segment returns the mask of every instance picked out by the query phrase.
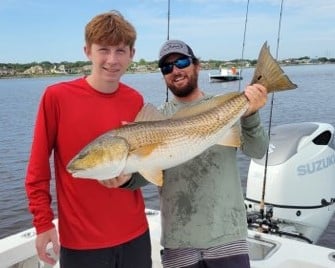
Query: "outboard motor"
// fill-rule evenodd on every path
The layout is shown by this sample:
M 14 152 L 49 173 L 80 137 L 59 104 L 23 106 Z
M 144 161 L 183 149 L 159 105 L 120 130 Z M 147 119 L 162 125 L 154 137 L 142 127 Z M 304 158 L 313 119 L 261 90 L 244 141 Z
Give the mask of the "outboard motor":
M 259 226 L 270 221 L 269 229 L 279 233 L 288 234 L 315 244 L 328 225 L 335 211 L 335 156 L 334 127 L 328 123 L 306 122 L 302 123 L 288 124 L 273 127 L 270 140 L 265 186 L 264 199 L 262 199 L 265 164 L 266 156 L 261 159 L 252 159 L 249 168 L 245 202 L 247 209 L 248 215 L 261 210 L 262 219 L 258 218 Z M 249 227 L 258 222 L 248 218 Z M 265 208 L 261 207 L 260 203 L 265 204 Z

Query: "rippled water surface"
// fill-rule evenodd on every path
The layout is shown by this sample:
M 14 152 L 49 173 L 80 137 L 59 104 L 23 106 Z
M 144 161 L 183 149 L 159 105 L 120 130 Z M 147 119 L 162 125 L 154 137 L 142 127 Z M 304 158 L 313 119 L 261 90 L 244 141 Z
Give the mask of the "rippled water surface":
M 47 85 L 60 81 L 73 79 L 75 77 L 58 77 L 19 79 L 0 79 L 0 238 L 4 237 L 31 227 L 31 216 L 27 210 L 27 202 L 24 189 L 24 179 L 31 141 L 37 106 L 42 93 Z M 283 67 L 291 80 L 299 86 L 296 90 L 275 94 L 272 125 L 309 121 L 317 121 L 335 124 L 335 64 L 331 65 L 312 65 Z M 149 74 L 126 74 L 123 79 L 124 82 L 137 88 L 145 97 L 146 101 L 158 105 L 166 100 L 166 89 L 160 73 L 151 73 Z M 199 78 L 200 86 L 203 90 L 214 94 L 239 90 L 239 82 L 221 83 L 208 83 L 208 71 L 202 71 Z M 335 249 L 335 216 L 318 243 Z M 148 208 L 159 208 L 157 191 L 155 187 L 150 185 L 143 189 Z M 242 184 L 245 188 L 248 164 L 248 158 L 239 155 L 239 163 L 241 170 Z M 241 83 L 241 88 L 250 81 L 253 69 L 245 69 L 242 74 L 244 78 Z M 269 103 L 261 110 L 262 121 L 267 127 L 269 119 Z

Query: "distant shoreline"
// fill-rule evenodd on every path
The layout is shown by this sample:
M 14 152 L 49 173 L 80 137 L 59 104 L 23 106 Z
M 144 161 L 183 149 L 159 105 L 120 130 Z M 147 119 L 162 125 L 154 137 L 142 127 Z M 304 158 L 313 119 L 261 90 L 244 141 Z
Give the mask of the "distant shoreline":
M 27 74 L 7 75 L 0 75 L 0 80 L 3 79 L 18 79 L 31 78 L 52 77 L 60 77 L 64 76 L 69 77 L 78 77 L 87 75 L 90 73 L 56 73 L 52 74 L 48 73 L 50 74 Z M 281 63 L 280 65 L 283 67 L 288 66 L 297 66 L 316 65 L 335 64 L 335 62 L 328 62 L 326 63 L 305 63 L 285 64 Z M 159 69 L 155 70 L 149 69 L 151 70 L 130 71 L 125 72 L 128 74 L 139 74 L 144 73 L 142 74 L 150 73 L 154 73 L 159 72 Z M 217 69 L 209 68 L 205 68 L 205 66 L 203 66 L 201 70 L 219 70 L 216 68 Z M 241 68 L 243 69 L 251 68 L 256 67 L 253 65 L 251 66 Z
M 0 79 L 17 79 L 32 78 L 51 77 L 76 77 L 85 76 L 89 75 L 87 73 L 83 73 L 73 74 L 61 73 L 63 74 L 36 74 L 26 75 L 18 74 L 20 75 L 15 75 L 1 76 L 0 74 Z M 136 72 L 131 71 L 125 73 L 130 74 L 153 73 L 160 72 L 158 71 L 140 71 Z

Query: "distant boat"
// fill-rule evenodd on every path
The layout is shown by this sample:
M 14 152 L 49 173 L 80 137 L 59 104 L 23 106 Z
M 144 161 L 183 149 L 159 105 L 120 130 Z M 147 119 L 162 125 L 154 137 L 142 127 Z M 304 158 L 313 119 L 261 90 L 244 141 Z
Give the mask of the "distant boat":
M 232 81 L 241 80 L 242 78 L 242 76 L 240 76 L 240 72 L 235 68 L 237 67 L 220 67 L 219 72 L 214 74 L 209 73 L 209 81 L 212 82 L 228 82 Z

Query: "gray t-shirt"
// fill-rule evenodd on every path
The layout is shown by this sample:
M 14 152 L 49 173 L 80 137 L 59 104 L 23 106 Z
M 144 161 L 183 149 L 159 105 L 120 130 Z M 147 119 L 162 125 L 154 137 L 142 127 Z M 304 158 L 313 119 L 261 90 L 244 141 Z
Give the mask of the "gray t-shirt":
M 237 148 L 215 145 L 197 157 L 181 165 L 164 171 L 164 183 L 160 190 L 160 205 L 162 221 L 162 230 L 161 245 L 166 248 L 206 248 L 247 238 L 247 225 L 246 214 L 236 156 Z M 250 157 L 261 158 L 265 154 L 268 143 L 268 138 L 261 124 L 259 114 L 255 114 L 241 120 L 241 150 Z M 161 110 L 165 115 L 171 115 L 180 109 L 191 104 L 178 102 L 174 99 L 162 105 Z M 209 99 L 212 96 L 204 96 L 199 102 Z

